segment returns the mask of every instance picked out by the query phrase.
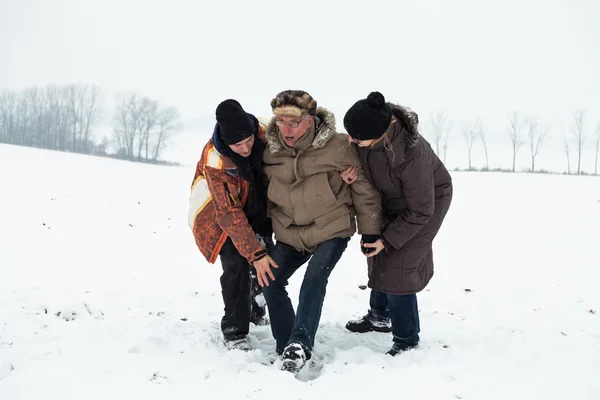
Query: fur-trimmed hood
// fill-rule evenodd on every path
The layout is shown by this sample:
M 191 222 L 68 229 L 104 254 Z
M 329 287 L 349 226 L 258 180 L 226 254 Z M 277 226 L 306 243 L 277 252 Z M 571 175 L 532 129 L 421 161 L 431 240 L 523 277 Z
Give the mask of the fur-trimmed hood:
M 333 113 L 322 107 L 318 107 L 315 116 L 315 136 L 311 146 L 317 148 L 321 148 L 336 134 L 335 117 Z M 273 116 L 266 128 L 266 137 L 269 150 L 271 153 L 275 153 L 283 149 L 284 145 L 280 138 L 279 130 L 276 124 L 276 116 Z
M 407 107 L 392 103 L 388 102 L 388 105 L 391 107 L 393 116 L 402 123 L 406 137 L 406 143 L 408 148 L 416 147 L 419 137 L 418 125 L 419 121 L 418 114 Z

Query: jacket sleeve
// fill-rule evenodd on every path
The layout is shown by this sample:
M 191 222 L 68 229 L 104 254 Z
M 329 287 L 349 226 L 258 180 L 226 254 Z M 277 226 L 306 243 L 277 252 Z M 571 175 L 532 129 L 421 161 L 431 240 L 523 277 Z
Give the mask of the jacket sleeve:
M 237 198 L 231 193 L 226 173 L 221 170 L 206 166 L 205 173 L 209 190 L 212 196 L 212 202 L 215 207 L 217 222 L 221 228 L 231 239 L 236 248 L 242 256 L 246 258 L 250 264 L 265 255 L 268 252 L 262 247 L 249 223 L 245 214 L 241 203 L 241 199 Z
M 345 145 L 344 156 L 341 165 L 342 170 L 354 165 L 358 166 L 358 175 L 356 181 L 350 185 L 351 195 L 356 214 L 359 234 L 378 235 L 381 233 L 381 221 L 382 217 L 381 198 L 379 193 L 370 183 L 367 178 L 357 153 L 356 149 L 352 146 Z
M 435 204 L 435 194 L 433 172 L 428 157 L 424 156 L 419 156 L 408 162 L 397 178 L 400 179 L 402 186 L 407 208 L 390 223 L 382 234 L 386 242 L 398 250 L 404 245 L 412 238 L 428 223 L 434 212 Z

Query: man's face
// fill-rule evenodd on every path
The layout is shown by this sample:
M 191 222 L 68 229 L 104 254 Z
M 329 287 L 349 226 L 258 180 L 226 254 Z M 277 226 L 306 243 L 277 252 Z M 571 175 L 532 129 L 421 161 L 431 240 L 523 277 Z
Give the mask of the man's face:
M 305 114 L 301 117 L 283 116 L 278 116 L 276 119 L 276 123 L 281 133 L 285 143 L 288 147 L 294 147 L 298 141 L 308 130 L 313 123 L 314 117 Z
M 250 156 L 254 142 L 254 135 L 251 136 L 239 142 L 229 146 L 230 149 L 239 155 L 243 157 L 247 157 Z

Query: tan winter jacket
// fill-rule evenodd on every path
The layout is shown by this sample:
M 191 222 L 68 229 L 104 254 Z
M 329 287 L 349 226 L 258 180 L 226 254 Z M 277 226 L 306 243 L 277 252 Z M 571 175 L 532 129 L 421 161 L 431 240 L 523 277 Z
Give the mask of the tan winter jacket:
M 348 135 L 336 133 L 334 115 L 323 108 L 319 108 L 313 125 L 305 135 L 291 148 L 285 145 L 273 118 L 267 128 L 266 138 L 268 144 L 264 154 L 265 172 L 269 181 L 268 192 L 269 206 L 276 240 L 281 241 L 301 251 L 313 252 L 320 243 L 336 237 L 351 237 L 356 231 L 356 220 L 359 234 L 380 234 L 381 216 L 381 207 L 380 194 L 371 186 L 364 173 L 356 149 L 348 143 Z M 358 179 L 351 185 L 344 184 L 339 173 L 351 165 L 359 166 Z

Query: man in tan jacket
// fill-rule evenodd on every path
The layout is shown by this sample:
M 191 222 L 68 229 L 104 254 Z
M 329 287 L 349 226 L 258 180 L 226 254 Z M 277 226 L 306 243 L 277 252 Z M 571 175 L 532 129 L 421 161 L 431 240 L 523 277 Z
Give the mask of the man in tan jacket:
M 349 146 L 347 135 L 336 133 L 334 115 L 323 108 L 318 108 L 315 100 L 305 91 L 289 90 L 278 94 L 271 102 L 274 115 L 266 129 L 267 147 L 264 154 L 264 170 L 269 180 L 268 191 L 269 208 L 277 243 L 269 254 L 279 267 L 273 270 L 274 280 L 263 289 L 270 315 L 272 332 L 277 344 L 277 353 L 282 355 L 284 370 L 297 371 L 310 359 L 319 322 L 329 276 L 344 251 L 351 236 L 358 230 L 365 242 L 374 242 L 380 233 L 381 206 L 379 194 L 366 179 L 354 146 Z M 308 265 L 300 291 L 297 315 L 285 288 L 293 273 L 308 260 Z M 352 165 L 359 166 L 357 180 L 350 185 L 343 182 L 339 172 Z

